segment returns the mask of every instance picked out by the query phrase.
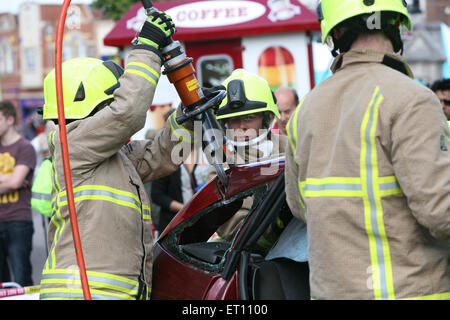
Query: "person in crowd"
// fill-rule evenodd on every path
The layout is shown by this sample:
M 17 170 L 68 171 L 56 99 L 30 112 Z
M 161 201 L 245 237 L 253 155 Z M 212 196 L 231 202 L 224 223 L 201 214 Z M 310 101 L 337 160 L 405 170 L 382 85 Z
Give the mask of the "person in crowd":
M 42 127 L 41 131 L 37 133 L 37 135 L 31 140 L 31 144 L 32 144 L 36 152 L 37 158 L 36 164 L 36 168 L 39 168 L 43 160 L 49 157 L 50 153 L 48 143 L 49 132 L 50 132 L 56 129 L 54 124 L 50 121 L 47 121 Z
M 287 135 L 286 128 L 287 123 L 299 102 L 299 98 L 297 93 L 295 89 L 290 87 L 281 87 L 275 91 L 276 102 L 278 110 L 280 114 L 280 118 L 276 122 L 276 128 L 272 129 L 276 132 L 283 135 Z
M 31 207 L 31 187 L 36 161 L 36 153 L 31 143 L 19 134 L 15 127 L 17 120 L 17 112 L 15 107 L 10 101 L 1 101 L 0 106 L 0 282 L 6 282 L 11 281 L 8 262 L 12 272 L 14 281 L 22 286 L 28 286 L 33 285 L 32 276 L 32 267 L 30 259 L 32 248 L 33 225 Z
M 449 122 L 450 120 L 450 79 L 439 79 L 441 80 L 436 80 L 431 86 L 431 90 L 436 94 L 442 105 L 442 108 L 446 117 Z
M 193 196 L 207 181 L 210 167 L 202 151 L 194 148 L 182 165 L 172 174 L 159 179 L 152 182 L 151 195 L 152 202 L 160 205 L 159 220 L 156 228 L 160 235 L 176 214 Z

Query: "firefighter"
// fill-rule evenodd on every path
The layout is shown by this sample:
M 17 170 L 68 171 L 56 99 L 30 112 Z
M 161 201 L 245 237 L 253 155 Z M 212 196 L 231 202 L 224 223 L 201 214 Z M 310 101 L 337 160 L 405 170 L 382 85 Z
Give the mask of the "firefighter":
M 216 117 L 225 131 L 227 141 L 227 149 L 231 152 L 225 166 L 251 163 L 269 157 L 284 153 L 287 145 L 287 136 L 273 134 L 270 129 L 275 117 L 281 118 L 276 105 L 276 99 L 266 80 L 243 69 L 237 69 L 221 84 L 227 90 L 227 95 L 223 100 L 217 112 Z M 218 239 L 228 241 L 232 240 L 253 203 L 253 197 L 249 197 L 244 200 L 242 208 L 231 218 L 217 230 Z M 273 240 L 268 232 L 265 237 L 261 237 L 258 242 L 258 246 L 263 252 L 271 247 Z M 214 176 L 215 172 L 211 171 L 209 176 Z
M 170 17 L 159 10 L 148 18 L 141 29 L 137 42 L 130 54 L 125 70 L 111 61 L 104 62 L 91 58 L 77 58 L 63 63 L 62 69 L 65 115 L 67 122 L 67 135 L 75 205 L 89 284 L 92 299 L 146 299 L 150 296 L 152 275 L 152 235 L 149 200 L 143 183 L 167 175 L 176 170 L 179 164 L 172 161 L 170 153 L 177 143 L 191 143 L 193 124 L 190 120 L 182 126 L 176 123 L 176 117 L 180 110 L 173 114 L 158 137 L 153 140 L 128 142 L 131 136 L 143 127 L 148 109 L 151 104 L 160 74 L 162 60 L 160 50 L 176 30 Z M 40 299 L 83 299 L 78 267 L 75 257 L 68 211 L 59 134 L 54 130 L 50 134 L 49 141 L 53 161 L 52 168 L 53 188 L 52 192 L 53 210 L 48 235 L 50 251 L 42 273 Z M 43 119 L 58 121 L 54 70 L 44 79 L 44 96 Z
M 232 165 L 248 163 L 256 161 L 274 154 L 284 153 L 287 142 L 287 138 L 273 135 L 270 130 L 272 124 L 275 118 L 279 119 L 280 115 L 276 105 L 276 99 L 266 80 L 259 76 L 242 69 L 236 69 L 232 73 L 222 84 L 222 88 L 226 89 L 227 93 L 226 97 L 222 100 L 221 104 L 216 114 L 216 118 L 221 124 L 227 139 L 227 147 L 232 156 L 227 160 Z
M 450 217 L 450 133 L 438 99 L 429 89 L 415 82 L 409 67 L 400 54 L 403 46 L 399 30 L 401 26 L 412 28 L 405 1 L 394 0 L 322 0 L 318 8 L 323 42 L 327 41 L 336 57 L 332 65 L 333 75 L 316 87 L 303 98 L 287 126 L 289 140 L 285 171 L 287 200 L 294 216 L 307 222 L 308 233 L 311 297 L 316 299 L 450 299 L 450 267 L 449 263 Z

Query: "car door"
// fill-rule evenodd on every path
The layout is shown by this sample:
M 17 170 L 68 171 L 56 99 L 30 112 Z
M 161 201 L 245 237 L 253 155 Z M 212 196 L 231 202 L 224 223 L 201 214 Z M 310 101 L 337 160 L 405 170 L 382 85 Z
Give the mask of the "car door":
M 261 168 L 255 165 L 227 170 L 230 184 L 228 189 L 222 193 L 217 191 L 218 186 L 214 180 L 209 183 L 183 208 L 169 225 L 155 245 L 154 256 L 152 294 L 152 299 L 240 299 L 239 280 L 239 265 L 241 253 L 250 239 L 239 232 L 232 242 L 218 242 L 211 239 L 216 229 L 235 214 L 241 207 L 245 197 L 254 197 L 254 204 L 241 227 L 242 232 L 250 225 L 253 229 L 256 219 L 262 219 L 263 214 L 255 214 L 257 210 L 261 210 L 260 203 L 265 199 L 271 198 L 266 196 L 276 178 L 283 175 L 284 161 L 273 175 L 263 176 L 258 174 Z M 205 199 L 213 202 L 204 207 L 197 202 L 204 203 Z M 284 182 L 278 182 L 278 189 Z M 242 179 L 254 176 L 254 179 Z

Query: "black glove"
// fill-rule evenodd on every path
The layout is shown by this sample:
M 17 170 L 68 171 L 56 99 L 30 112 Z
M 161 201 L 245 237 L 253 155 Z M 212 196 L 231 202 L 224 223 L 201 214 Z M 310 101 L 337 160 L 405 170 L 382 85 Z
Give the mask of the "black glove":
M 226 88 L 222 85 L 218 85 L 210 88 L 204 87 L 202 87 L 202 90 L 205 96 L 207 97 L 211 97 L 215 96 L 216 91 L 221 90 L 225 90 L 226 92 Z
M 219 85 L 211 88 L 202 87 L 203 94 L 204 94 L 207 99 L 213 98 L 217 93 L 217 91 L 222 90 L 226 91 L 226 89 L 223 85 Z M 218 104 L 213 110 L 215 114 L 216 114 L 219 108 Z
M 137 45 L 149 45 L 159 50 L 168 44 L 168 40 L 176 31 L 175 26 L 170 16 L 165 13 L 161 11 L 155 11 L 148 17 L 143 26 L 139 34 Z

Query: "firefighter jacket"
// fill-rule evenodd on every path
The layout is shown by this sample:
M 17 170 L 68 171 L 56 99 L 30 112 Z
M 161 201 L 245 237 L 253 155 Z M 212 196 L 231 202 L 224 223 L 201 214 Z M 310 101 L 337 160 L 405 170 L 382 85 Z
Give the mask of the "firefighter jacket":
M 231 242 L 238 231 L 242 223 L 249 212 L 253 204 L 253 197 L 248 197 L 244 199 L 243 204 L 239 211 L 238 211 L 217 230 L 218 240 L 223 240 Z M 283 135 L 279 135 L 269 132 L 267 139 L 272 146 L 270 148 L 270 152 L 266 152 L 265 157 L 271 157 L 280 155 L 285 153 L 287 144 L 287 137 Z M 230 163 L 233 162 L 238 165 L 243 164 L 253 163 L 261 160 L 261 157 L 259 156 L 257 151 L 247 148 L 240 150 L 238 150 L 234 153 Z M 264 234 L 265 236 L 261 237 L 258 242 L 258 248 L 269 249 L 272 244 L 272 233 L 269 231 Z M 210 173 L 210 177 L 214 177 L 215 173 L 214 168 Z M 225 167 L 229 167 L 229 164 L 225 162 Z
M 287 200 L 293 215 L 306 221 L 308 231 L 311 296 L 316 299 L 450 299 L 450 150 L 450 132 L 437 97 L 427 88 L 414 81 L 409 67 L 400 56 L 366 49 L 352 50 L 337 57 L 332 66 L 333 75 L 306 95 L 288 123 L 289 146 L 287 151 L 285 172 Z
M 75 206 L 89 285 L 92 299 L 127 299 L 146 298 L 150 295 L 152 276 L 152 247 L 153 243 L 149 199 L 143 184 L 171 173 L 176 170 L 181 162 L 172 161 L 171 153 L 178 144 L 191 143 L 193 126 L 190 120 L 183 126 L 178 124 L 174 112 L 163 129 L 153 140 L 127 142 L 131 136 L 144 126 L 146 115 L 153 98 L 161 67 L 161 59 L 155 54 L 145 49 L 134 49 L 130 54 L 123 76 L 119 80 L 120 86 L 114 93 L 114 102 L 92 116 L 67 124 L 67 133 Z M 71 231 L 59 136 L 54 130 L 49 137 L 53 161 L 52 177 L 53 181 L 53 211 L 48 235 L 49 243 L 49 254 L 42 273 L 40 299 L 83 299 L 82 291 Z

